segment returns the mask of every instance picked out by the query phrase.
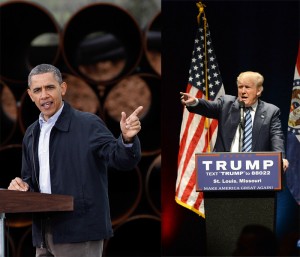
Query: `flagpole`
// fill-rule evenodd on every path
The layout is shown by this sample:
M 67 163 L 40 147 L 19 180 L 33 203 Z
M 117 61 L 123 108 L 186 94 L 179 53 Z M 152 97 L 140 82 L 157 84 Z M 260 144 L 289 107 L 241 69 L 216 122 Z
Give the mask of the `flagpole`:
M 212 119 L 206 120 L 206 116 L 196 115 L 193 112 L 189 112 L 188 109 L 184 109 L 181 126 L 180 137 L 180 144 L 178 156 L 178 173 L 176 183 L 176 188 L 175 199 L 177 203 L 191 210 L 205 218 L 204 203 L 204 197 L 203 192 L 196 191 L 197 171 L 195 156 L 196 153 L 210 152 L 210 148 L 213 148 L 218 130 L 218 119 Z M 224 94 L 224 90 L 221 76 L 211 42 L 208 22 L 205 17 L 204 6 L 201 1 L 197 0 L 195 4 L 199 10 L 199 14 L 197 13 L 196 21 L 198 26 L 196 33 L 189 72 L 189 76 L 186 91 L 195 96 L 212 101 Z
M 207 63 L 208 63 L 207 58 L 207 43 L 206 39 L 207 31 L 207 22 L 204 10 L 205 5 L 200 2 L 202 1 L 200 1 L 196 4 L 199 10 L 199 13 L 197 17 L 198 25 L 200 24 L 201 20 L 201 14 L 203 14 L 203 18 L 204 26 L 203 25 L 204 31 L 204 45 L 205 59 L 204 63 L 205 67 L 205 75 L 204 73 L 205 81 L 205 97 L 207 101 L 209 96 L 208 93 L 208 79 L 207 72 L 208 74 Z M 207 130 L 207 148 L 206 152 L 211 152 L 210 143 L 209 123 L 209 118 L 206 117 L 205 120 L 205 127 Z

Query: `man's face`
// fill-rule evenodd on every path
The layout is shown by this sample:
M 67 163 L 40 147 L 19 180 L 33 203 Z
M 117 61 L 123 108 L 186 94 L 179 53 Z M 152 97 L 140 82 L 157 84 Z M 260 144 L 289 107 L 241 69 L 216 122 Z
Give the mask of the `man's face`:
M 246 107 L 248 107 L 254 104 L 258 99 L 262 91 L 262 90 L 261 86 L 260 88 L 257 87 L 254 80 L 249 77 L 243 77 L 239 79 L 238 86 L 238 100 L 244 102 Z
M 58 111 L 62 105 L 62 96 L 65 95 L 67 86 L 64 82 L 60 85 L 55 78 L 53 72 L 48 73 L 40 74 L 32 76 L 30 88 L 27 91 L 31 99 L 42 113 L 44 118 L 46 121 Z

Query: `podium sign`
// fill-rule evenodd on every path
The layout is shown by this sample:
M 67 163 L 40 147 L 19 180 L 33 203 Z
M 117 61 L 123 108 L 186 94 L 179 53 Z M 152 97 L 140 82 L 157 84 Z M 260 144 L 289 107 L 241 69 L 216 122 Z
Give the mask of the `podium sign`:
M 232 152 L 220 153 L 214 152 L 212 153 L 202 153 L 196 154 L 196 191 L 222 191 L 245 190 L 266 190 L 277 191 L 282 189 L 281 173 L 282 161 L 282 157 L 281 152 L 250 152 L 230 153 Z

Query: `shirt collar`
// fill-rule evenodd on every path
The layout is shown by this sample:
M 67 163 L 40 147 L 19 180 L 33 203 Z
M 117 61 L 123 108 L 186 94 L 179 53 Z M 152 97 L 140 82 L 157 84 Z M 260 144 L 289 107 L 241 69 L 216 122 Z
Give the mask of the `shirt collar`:
M 255 112 L 257 108 L 258 104 L 258 101 L 257 101 L 252 105 L 251 106 L 253 111 Z
M 64 103 L 63 103 L 60 109 L 52 116 L 47 120 L 49 121 L 45 121 L 45 120 L 42 113 L 40 113 L 39 118 L 39 122 L 41 128 L 43 124 L 47 122 L 49 124 L 55 124 L 55 123 L 60 115 L 64 106 Z

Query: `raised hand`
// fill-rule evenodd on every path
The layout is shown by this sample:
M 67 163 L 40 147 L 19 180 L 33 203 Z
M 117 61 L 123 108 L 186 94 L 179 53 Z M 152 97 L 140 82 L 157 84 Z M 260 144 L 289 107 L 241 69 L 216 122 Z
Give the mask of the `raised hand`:
M 141 123 L 138 116 L 141 111 L 143 108 L 143 106 L 139 106 L 128 118 L 125 112 L 123 112 L 121 113 L 121 117 L 120 126 L 122 134 L 123 140 L 126 142 L 131 142 L 133 137 L 141 130 Z
M 181 97 L 180 100 L 181 98 L 181 103 L 185 105 L 191 105 L 196 103 L 196 98 L 190 94 L 186 93 L 180 92 Z

